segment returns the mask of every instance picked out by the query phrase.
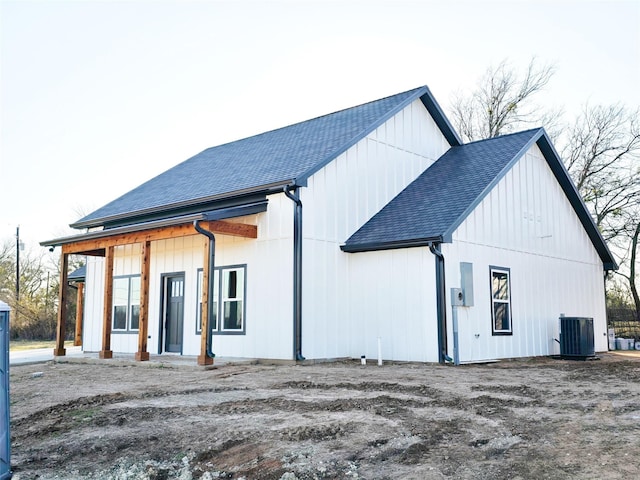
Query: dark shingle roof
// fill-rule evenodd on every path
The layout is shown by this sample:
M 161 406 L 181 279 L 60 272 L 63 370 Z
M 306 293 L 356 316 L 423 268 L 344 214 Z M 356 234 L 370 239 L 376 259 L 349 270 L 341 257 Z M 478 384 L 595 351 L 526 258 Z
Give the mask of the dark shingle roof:
M 413 242 L 443 241 L 464 218 L 467 211 L 479 201 L 501 175 L 503 171 L 530 143 L 539 129 L 518 133 L 453 147 L 449 150 L 347 240 L 343 249 L 348 251 L 369 250 L 378 245 L 401 245 Z
M 342 249 L 348 252 L 365 251 L 426 245 L 432 242 L 450 242 L 453 232 L 507 172 L 533 144 L 537 143 L 600 256 L 606 269 L 616 269 L 617 265 L 568 174 L 562 162 L 543 129 L 539 128 L 454 147 L 450 149 L 404 190 L 349 238 Z
M 143 221 L 143 216 L 151 213 L 166 212 L 179 208 L 239 194 L 283 186 L 289 184 L 304 185 L 308 177 L 416 99 L 420 98 L 451 144 L 456 145 L 461 142 L 428 89 L 426 86 L 375 101 L 251 137 L 207 149 L 143 184 L 71 225 L 76 228 Z
M 84 281 L 86 276 L 86 266 L 82 266 L 67 275 L 68 281 Z

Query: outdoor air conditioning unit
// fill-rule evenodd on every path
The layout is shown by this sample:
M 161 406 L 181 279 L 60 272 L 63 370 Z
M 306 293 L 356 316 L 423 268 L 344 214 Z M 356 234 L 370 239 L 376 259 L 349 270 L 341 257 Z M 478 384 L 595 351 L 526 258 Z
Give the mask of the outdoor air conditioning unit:
M 560 316 L 560 349 L 562 358 L 579 359 L 584 359 L 595 356 L 594 331 L 593 322 L 593 318 L 579 317 L 566 317 Z

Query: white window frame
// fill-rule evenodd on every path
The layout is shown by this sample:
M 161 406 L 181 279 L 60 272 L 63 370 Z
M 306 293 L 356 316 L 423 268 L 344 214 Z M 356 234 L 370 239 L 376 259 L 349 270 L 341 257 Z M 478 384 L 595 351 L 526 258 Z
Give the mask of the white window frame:
M 210 323 L 213 334 L 224 334 L 237 335 L 246 333 L 246 300 L 247 268 L 246 263 L 242 265 L 235 265 L 215 267 L 213 276 L 214 286 L 213 290 L 214 294 L 214 311 L 216 315 L 215 324 Z M 241 306 L 239 310 L 241 317 L 241 328 L 225 328 L 224 323 L 224 319 L 225 305 L 232 302 L 241 302 Z M 197 269 L 197 302 L 196 325 L 196 334 L 201 334 L 202 323 L 203 269 Z M 225 274 L 232 271 L 240 272 L 241 277 L 238 282 L 235 289 L 235 297 L 229 297 L 228 292 L 224 291 L 226 285 L 224 285 Z
M 127 294 L 126 309 L 125 328 L 116 328 L 116 308 L 119 307 L 125 306 L 125 303 L 121 302 L 116 303 L 116 288 L 112 288 L 112 333 L 138 333 L 139 329 L 140 315 L 140 291 L 141 287 L 140 274 L 135 275 L 113 276 L 114 287 L 117 281 L 127 280 Z M 132 328 L 133 309 L 137 306 L 138 322 L 138 328 Z M 137 280 L 138 285 L 137 302 L 131 300 L 135 300 L 133 293 L 133 280 Z
M 202 309 L 203 279 L 203 268 L 198 268 L 196 274 L 197 278 L 196 279 L 197 290 L 196 297 L 196 333 L 197 335 L 201 334 L 202 328 Z
M 511 287 L 510 282 L 511 278 L 510 269 L 504 267 L 490 266 L 490 281 L 491 303 L 492 335 L 513 335 L 513 322 L 511 298 Z M 496 328 L 496 307 L 499 305 L 506 305 L 507 311 L 508 328 Z M 495 289 L 494 274 L 506 275 L 506 298 L 499 298 Z

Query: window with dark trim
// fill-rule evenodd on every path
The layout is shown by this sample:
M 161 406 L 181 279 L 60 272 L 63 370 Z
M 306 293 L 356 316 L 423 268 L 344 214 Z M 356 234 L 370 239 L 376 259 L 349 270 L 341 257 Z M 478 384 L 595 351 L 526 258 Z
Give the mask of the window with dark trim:
M 116 333 L 136 332 L 139 330 L 140 308 L 140 275 L 131 275 L 127 276 L 114 277 L 113 282 L 113 301 L 112 324 L 112 331 Z
M 511 294 L 510 292 L 510 269 L 506 268 L 492 266 L 490 269 L 491 293 L 492 323 L 492 335 L 512 335 L 512 330 Z
M 245 301 L 246 289 L 246 265 L 215 267 L 213 277 L 213 317 L 208 321 L 213 334 L 245 334 L 245 317 L 246 305 Z M 197 295 L 198 303 L 196 323 L 196 333 L 200 334 L 202 330 L 202 301 L 203 269 L 198 269 L 197 280 L 198 286 Z

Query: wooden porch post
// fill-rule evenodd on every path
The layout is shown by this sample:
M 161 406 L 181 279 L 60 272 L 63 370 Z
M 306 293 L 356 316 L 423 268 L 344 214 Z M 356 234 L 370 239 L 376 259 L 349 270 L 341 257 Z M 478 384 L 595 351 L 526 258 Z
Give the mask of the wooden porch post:
M 197 364 L 201 366 L 211 365 L 214 363 L 214 359 L 207 354 L 207 340 L 210 333 L 209 330 L 208 305 L 210 300 L 208 295 L 209 289 L 209 282 L 212 274 L 214 273 L 209 271 L 209 248 L 210 242 L 209 238 L 205 237 L 204 247 L 203 282 L 202 289 L 201 330 L 201 353 L 197 359 Z
M 104 359 L 110 359 L 114 355 L 110 348 L 110 340 L 112 325 L 113 286 L 114 246 L 108 246 L 105 250 L 104 275 L 105 273 L 104 286 L 103 317 L 102 344 L 102 349 L 99 353 L 99 358 Z
M 79 282 L 77 285 L 76 310 L 76 316 L 75 333 L 74 346 L 81 346 L 82 344 L 83 315 L 84 286 L 84 282 Z
M 149 353 L 147 350 L 148 324 L 149 282 L 151 247 L 151 241 L 145 241 L 142 245 L 141 282 L 140 301 L 139 324 L 138 349 L 135 355 L 136 361 L 149 361 Z
M 58 302 L 59 300 L 56 334 L 56 345 L 53 352 L 53 356 L 65 356 L 66 352 L 64 347 L 64 343 L 66 332 L 67 303 L 68 277 L 68 254 L 62 252 L 60 261 L 61 263 L 61 270 Z

